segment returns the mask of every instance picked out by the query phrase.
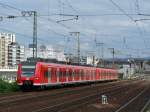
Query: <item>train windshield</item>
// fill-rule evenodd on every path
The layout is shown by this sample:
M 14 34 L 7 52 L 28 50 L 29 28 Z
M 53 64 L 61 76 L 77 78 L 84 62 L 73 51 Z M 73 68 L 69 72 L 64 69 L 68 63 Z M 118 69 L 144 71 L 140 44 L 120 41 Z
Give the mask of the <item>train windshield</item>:
M 22 75 L 25 76 L 29 77 L 34 75 L 35 67 L 34 65 L 22 65 Z

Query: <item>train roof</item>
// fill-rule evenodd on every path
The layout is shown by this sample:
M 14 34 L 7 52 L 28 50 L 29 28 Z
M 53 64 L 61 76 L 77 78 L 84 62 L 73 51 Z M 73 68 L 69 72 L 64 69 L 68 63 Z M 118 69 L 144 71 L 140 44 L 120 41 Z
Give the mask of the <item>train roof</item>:
M 116 70 L 112 68 L 103 68 L 97 67 L 90 65 L 79 65 L 76 63 L 66 64 L 68 63 L 62 62 L 56 62 L 56 61 L 52 59 L 50 60 L 46 60 L 48 59 L 44 60 L 39 59 L 37 60 L 32 59 L 25 61 L 21 62 L 21 64 L 26 65 L 36 65 L 38 63 L 51 65 L 49 64 L 53 65 L 60 66 L 66 67 L 64 66 L 73 67 L 79 67 L 88 68 L 86 69 L 93 67 L 93 68 L 97 68 L 109 70 Z

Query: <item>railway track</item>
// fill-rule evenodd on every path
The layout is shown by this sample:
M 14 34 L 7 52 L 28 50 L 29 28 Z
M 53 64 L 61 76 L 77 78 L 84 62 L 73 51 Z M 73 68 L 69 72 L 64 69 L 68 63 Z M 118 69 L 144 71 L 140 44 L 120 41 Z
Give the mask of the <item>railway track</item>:
M 5 100 L 1 101 L 0 106 L 1 106 L 0 108 L 2 112 L 10 112 L 8 111 L 15 112 L 24 112 L 22 111 L 27 112 L 25 111 L 42 112 L 52 111 L 54 112 L 58 111 L 63 112 L 70 110 L 70 109 L 80 107 L 80 106 L 88 104 L 95 101 L 100 95 L 100 94 L 109 93 L 112 91 L 118 91 L 122 88 L 124 90 L 128 88 L 128 87 L 132 85 L 133 87 L 138 83 L 142 83 L 143 81 L 127 81 L 123 82 L 120 82 L 107 85 L 107 84 L 102 86 L 98 85 L 79 88 L 76 90 L 71 91 L 67 90 L 62 92 L 58 92 L 58 94 L 53 93 L 48 95 L 44 94 L 41 94 L 40 98 L 38 95 L 36 97 L 32 97 L 23 99 L 15 100 Z M 91 90 L 89 91 L 85 91 L 89 89 Z M 121 85 L 118 85 L 119 84 Z M 65 94 L 62 94 L 63 93 Z
M 143 108 L 145 104 L 146 104 L 150 97 L 150 92 L 149 94 L 150 88 L 150 83 L 148 82 L 144 83 L 146 84 L 139 83 L 139 86 L 135 87 L 126 88 L 125 90 L 120 89 L 120 90 L 106 94 L 108 97 L 109 104 L 107 105 L 102 105 L 101 102 L 92 102 L 91 104 L 84 106 L 81 107 L 81 108 L 71 112 L 80 112 L 78 111 L 85 112 L 116 112 L 143 112 L 144 108 Z
M 118 109 L 114 112 L 143 112 L 143 108 L 148 101 L 150 97 L 150 86 L 149 86 L 146 88 L 137 95 L 130 100 L 119 108 L 120 109 Z
M 20 92 L 18 94 L 7 96 L 7 95 L 0 97 L 0 104 L 9 102 L 18 101 L 26 99 L 35 98 L 45 96 L 50 96 L 48 95 L 55 96 L 60 94 L 62 95 L 67 93 L 78 92 L 82 90 L 83 91 L 87 89 L 89 89 L 93 87 L 97 87 L 110 86 L 115 85 L 121 82 L 119 81 L 115 81 L 117 82 L 102 83 L 98 84 L 94 84 L 81 87 L 68 88 L 64 88 L 52 90 L 46 90 L 41 92 L 37 91 L 39 92 L 31 92 L 27 93 L 26 91 L 26 93 Z M 123 81 L 124 83 L 128 82 L 127 83 L 130 81 Z
M 85 100 L 80 101 L 80 103 L 79 104 L 75 104 L 75 106 L 73 105 L 71 106 L 70 104 L 68 109 L 67 107 L 60 109 L 58 110 L 60 111 L 55 110 L 57 111 L 52 110 L 55 112 L 71 112 L 69 111 L 74 112 L 80 112 L 78 111 L 86 112 L 93 112 L 95 111 L 86 109 L 86 105 L 92 104 L 92 103 L 96 102 L 101 103 L 100 100 L 101 95 L 104 94 L 108 96 L 109 97 L 125 91 L 126 90 L 130 88 L 131 90 L 131 87 L 134 87 L 134 90 L 137 90 L 134 85 L 130 85 L 130 87 L 126 85 L 127 86 L 122 87 L 114 88 L 116 89 L 106 91 L 101 93 L 100 91 L 97 95 L 95 93 L 95 97 L 91 96 L 92 97 L 88 99 L 88 98 Z M 75 107 L 76 109 L 78 107 L 84 107 L 84 109 L 83 110 L 79 109 L 79 111 L 78 109 L 74 111 Z M 110 110 L 106 111 L 106 110 L 103 112 L 112 112 Z M 44 112 L 49 111 L 47 110 L 45 111 L 38 111 L 40 112 Z M 102 112 L 104 111 L 102 110 L 97 110 L 97 112 L 101 111 Z

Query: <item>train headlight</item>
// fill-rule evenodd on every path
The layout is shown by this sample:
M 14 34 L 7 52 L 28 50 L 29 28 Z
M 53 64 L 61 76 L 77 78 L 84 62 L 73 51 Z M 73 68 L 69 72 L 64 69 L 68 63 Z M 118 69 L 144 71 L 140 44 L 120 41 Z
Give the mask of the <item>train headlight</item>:
M 36 77 L 34 78 L 37 80 L 40 78 Z

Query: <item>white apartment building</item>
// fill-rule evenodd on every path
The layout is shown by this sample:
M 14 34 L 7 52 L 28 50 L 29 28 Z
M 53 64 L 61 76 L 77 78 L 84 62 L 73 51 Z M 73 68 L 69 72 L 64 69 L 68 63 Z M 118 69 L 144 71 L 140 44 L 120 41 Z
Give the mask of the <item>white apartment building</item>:
M 0 66 L 4 66 L 2 67 L 8 66 L 8 45 L 13 42 L 15 42 L 15 35 L 11 33 L 0 33 Z
M 24 46 L 20 46 L 18 43 L 14 42 L 12 42 L 12 43 L 8 45 L 8 65 L 10 66 L 14 66 L 18 64 L 19 62 L 24 61 Z
M 0 33 L 0 66 L 3 67 L 13 66 L 17 64 L 19 62 L 24 60 L 24 47 L 19 45 L 20 44 L 16 43 L 16 39 L 15 34 L 11 33 Z

